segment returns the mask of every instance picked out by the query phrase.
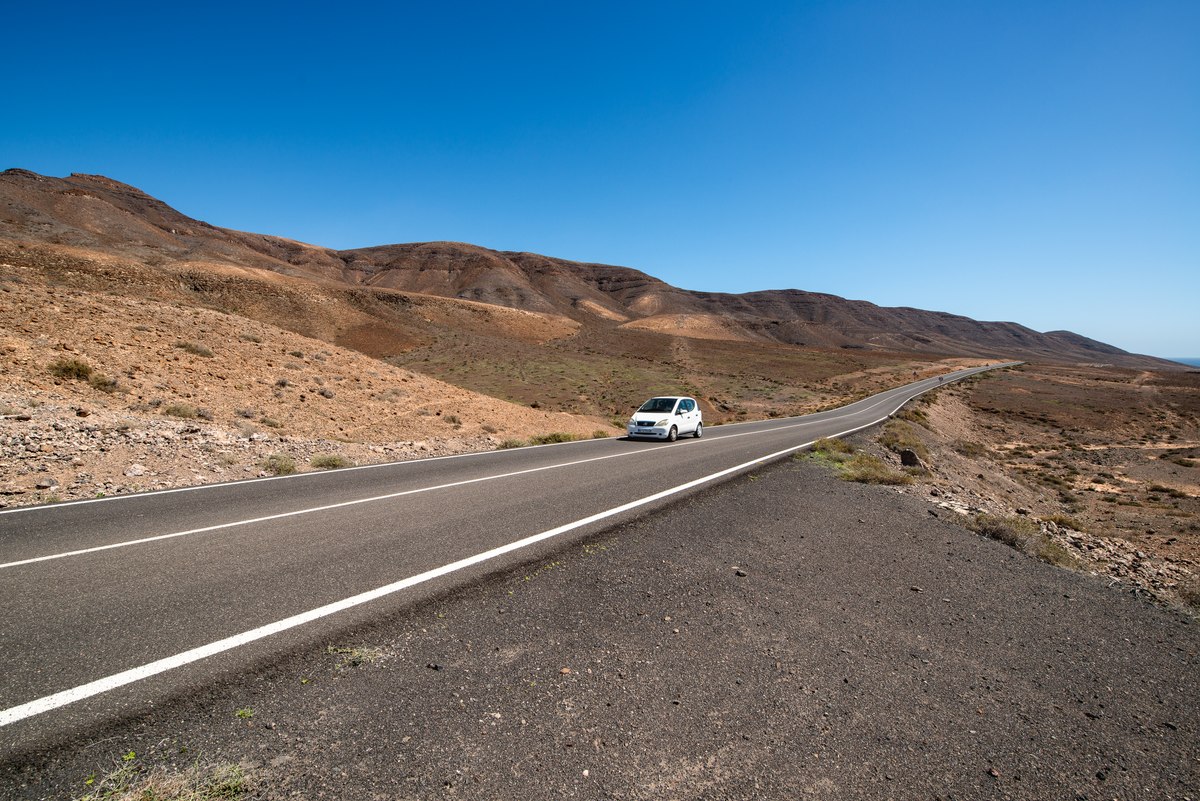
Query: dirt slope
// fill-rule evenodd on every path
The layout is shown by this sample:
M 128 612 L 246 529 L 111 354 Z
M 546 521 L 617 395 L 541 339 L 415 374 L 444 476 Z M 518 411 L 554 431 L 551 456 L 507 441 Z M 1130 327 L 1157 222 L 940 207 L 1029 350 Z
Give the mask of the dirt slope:
M 19 170 L 0 173 L 0 236 L 11 240 L 80 247 L 155 264 L 170 262 L 220 263 L 273 271 L 317 281 L 377 287 L 470 300 L 572 318 L 585 324 L 673 316 L 722 320 L 721 338 L 803 345 L 1071 363 L 1103 363 L 1146 369 L 1171 369 L 1171 363 L 1130 353 L 1068 332 L 1043 334 L 1014 323 L 976 321 L 957 315 L 906 308 L 882 308 L 870 303 L 797 290 L 755 292 L 742 295 L 697 292 L 676 288 L 630 268 L 580 263 L 528 253 L 499 252 L 460 243 L 437 242 L 379 246 L 339 252 L 284 239 L 223 229 L 192 219 L 132 187 L 104 177 L 74 174 L 63 180 Z M 693 335 L 697 326 L 679 328 L 681 335 Z M 642 327 L 661 330 L 663 323 L 651 321 Z M 712 325 L 698 327 L 711 335 Z

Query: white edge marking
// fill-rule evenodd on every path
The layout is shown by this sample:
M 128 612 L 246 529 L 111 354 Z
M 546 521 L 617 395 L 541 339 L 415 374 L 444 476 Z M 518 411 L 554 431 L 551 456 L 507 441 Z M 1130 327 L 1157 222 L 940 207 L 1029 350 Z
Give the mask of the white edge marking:
M 479 564 L 559 535 L 694 488 L 712 481 L 785 456 L 811 446 L 815 440 L 769 454 L 610 509 L 366 592 L 168 657 L 0 711 L 0 727 L 5 726 L 171 670 L 367 603 L 417 585 Z M 871 422 L 831 436 L 844 436 L 872 426 L 886 419 L 887 415 Z

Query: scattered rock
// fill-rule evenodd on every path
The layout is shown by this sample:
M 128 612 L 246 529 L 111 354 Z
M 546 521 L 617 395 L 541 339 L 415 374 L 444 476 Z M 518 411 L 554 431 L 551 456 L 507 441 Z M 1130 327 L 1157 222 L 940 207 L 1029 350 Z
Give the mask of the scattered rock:
M 917 454 L 913 451 L 909 449 L 901 449 L 899 455 L 903 467 L 911 467 L 925 469 L 925 465 Z
M 47 476 L 39 479 L 35 484 L 35 488 L 41 490 L 47 490 L 59 486 L 59 483 L 57 479 L 53 477 Z
M 124 475 L 127 477 L 139 477 L 145 475 L 147 471 L 144 465 L 134 463 L 125 471 Z

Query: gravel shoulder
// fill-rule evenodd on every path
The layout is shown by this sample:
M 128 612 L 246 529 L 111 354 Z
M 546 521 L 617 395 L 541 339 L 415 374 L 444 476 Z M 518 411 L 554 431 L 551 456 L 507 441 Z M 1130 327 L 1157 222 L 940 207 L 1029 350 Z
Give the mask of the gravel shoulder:
M 0 794 L 7 798 L 80 798 L 115 768 L 177 770 L 196 765 L 241 764 L 251 798 L 694 799 L 1200 798 L 1200 631 L 1191 618 L 1110 586 L 1103 578 L 1056 569 L 964 529 L 956 517 L 908 494 L 840 481 L 815 464 L 791 460 L 745 476 L 598 536 L 568 542 L 533 562 L 429 599 L 367 627 L 339 632 L 323 644 L 66 743 L 27 743 L 0 763 Z

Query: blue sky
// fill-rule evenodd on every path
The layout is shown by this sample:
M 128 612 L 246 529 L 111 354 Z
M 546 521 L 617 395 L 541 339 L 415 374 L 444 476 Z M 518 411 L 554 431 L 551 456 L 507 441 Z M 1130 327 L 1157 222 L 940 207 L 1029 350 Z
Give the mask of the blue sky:
M 1133 351 L 1165 356 L 1200 354 L 1200 2 L 971 2 L 864 2 L 655 3 L 208 3 L 23 3 L 6 10 L 0 164 L 54 175 L 94 172 L 127 182 L 209 223 L 341 248 L 442 239 L 634 267 L 684 288 L 733 292 L 789 287 L 1024 324 L 1039 330 L 1069 329 Z

